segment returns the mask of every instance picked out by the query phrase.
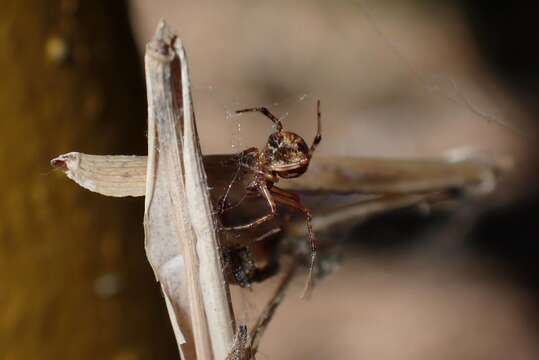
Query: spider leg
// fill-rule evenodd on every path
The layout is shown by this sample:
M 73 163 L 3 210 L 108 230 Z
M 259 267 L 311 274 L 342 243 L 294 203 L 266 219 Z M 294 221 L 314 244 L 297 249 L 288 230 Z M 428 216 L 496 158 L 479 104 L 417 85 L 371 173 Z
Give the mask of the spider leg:
M 322 138 L 321 131 L 321 117 L 320 104 L 320 100 L 318 100 L 317 103 L 317 132 L 309 151 L 309 158 L 311 157 L 319 143 L 320 143 Z
M 264 182 L 258 182 L 258 186 L 261 193 L 265 198 L 270 208 L 270 213 L 267 214 L 247 224 L 235 226 L 227 227 L 223 227 L 224 230 L 240 230 L 251 229 L 259 225 L 272 219 L 276 214 L 277 210 L 276 206 L 275 201 L 267 186 Z
M 219 199 L 217 205 L 219 215 L 225 212 L 224 211 L 232 208 L 239 205 L 243 199 L 243 198 L 234 206 L 226 207 L 226 203 L 231 190 L 239 175 L 242 166 L 246 166 L 242 162 L 244 157 L 253 154 L 257 157 L 259 153 L 259 149 L 256 147 L 252 147 L 243 151 L 236 155 L 238 159 L 238 167 L 233 177 L 227 187 L 225 192 L 223 196 Z
M 309 164 L 310 159 L 308 158 L 296 162 L 284 164 L 285 165 L 270 165 L 268 166 L 271 171 L 274 171 L 279 172 L 292 170 L 300 168 L 305 165 Z
M 311 254 L 311 260 L 310 264 L 308 277 L 303 293 L 304 295 L 309 292 L 312 281 L 312 275 L 314 267 L 316 260 L 317 251 L 318 247 L 318 242 L 315 236 L 312 225 L 312 215 L 309 209 L 304 206 L 298 199 L 293 199 L 297 195 L 289 193 L 284 190 L 280 189 L 276 192 L 272 192 L 274 196 L 275 201 L 282 204 L 289 206 L 298 210 L 304 214 L 308 231 L 309 243 Z M 274 190 L 273 187 L 270 191 Z
M 248 154 L 256 153 L 257 154 L 259 153 L 259 149 L 256 147 L 251 147 L 249 148 L 248 148 L 239 153 L 239 156 L 242 157 Z
M 300 200 L 299 196 L 291 192 L 289 192 L 278 187 L 274 185 L 273 185 L 270 190 L 270 192 L 289 198 L 294 201 L 299 202 L 300 202 Z
M 276 124 L 277 130 L 278 132 L 282 131 L 282 124 L 280 120 L 270 112 L 267 108 L 263 107 L 257 107 L 255 108 L 250 108 L 238 110 L 236 112 L 237 114 L 241 113 L 250 112 L 259 112 L 261 113 L 270 119 Z

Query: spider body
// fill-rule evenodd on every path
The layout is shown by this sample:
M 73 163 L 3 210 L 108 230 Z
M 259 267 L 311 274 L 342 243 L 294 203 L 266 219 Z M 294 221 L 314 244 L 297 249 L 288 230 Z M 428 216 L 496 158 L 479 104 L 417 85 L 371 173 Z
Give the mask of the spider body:
M 263 107 L 239 110 L 235 113 L 259 112 L 270 118 L 275 125 L 276 131 L 270 135 L 267 142 L 262 150 L 254 147 L 245 150 L 239 154 L 240 166 L 250 175 L 245 189 L 248 196 L 263 197 L 270 210 L 264 215 L 243 225 L 224 227 L 225 230 L 241 230 L 252 229 L 273 219 L 277 213 L 277 204 L 298 210 L 305 216 L 309 237 L 309 244 L 311 251 L 311 262 L 307 285 L 310 284 L 313 269 L 316 257 L 317 243 L 311 224 L 312 216 L 310 210 L 302 204 L 298 195 L 281 189 L 275 185 L 282 178 L 290 179 L 300 176 L 307 171 L 312 156 L 321 139 L 321 125 L 320 102 L 317 101 L 317 133 L 310 148 L 302 137 L 292 132 L 284 131 L 280 120 Z M 237 275 L 236 280 L 240 285 L 245 283 L 244 274 L 250 275 L 251 271 L 241 271 L 237 269 L 232 272 Z M 219 202 L 220 213 L 224 212 L 227 201 L 226 194 Z M 242 261 L 233 261 L 233 267 L 241 267 Z M 238 252 L 235 257 L 247 256 L 242 252 Z
M 267 169 L 271 171 L 276 175 L 283 178 L 292 178 L 297 177 L 306 172 L 310 161 L 309 148 L 302 137 L 292 132 L 282 131 L 271 134 L 263 151 L 260 155 L 260 165 L 262 169 Z

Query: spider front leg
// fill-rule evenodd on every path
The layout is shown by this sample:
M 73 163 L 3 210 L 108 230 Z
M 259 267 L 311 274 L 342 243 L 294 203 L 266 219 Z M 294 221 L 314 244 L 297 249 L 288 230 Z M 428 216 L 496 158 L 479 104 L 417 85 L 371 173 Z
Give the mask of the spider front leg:
M 320 104 L 320 100 L 318 100 L 317 103 L 317 132 L 314 139 L 309 151 L 309 158 L 311 158 L 318 145 L 321 141 L 322 140 L 321 127 L 321 117 Z
M 237 110 L 236 112 L 237 114 L 241 113 L 250 112 L 260 112 L 271 120 L 273 121 L 276 126 L 276 128 L 278 132 L 282 131 L 282 125 L 281 121 L 266 108 L 264 107 L 255 107 L 257 108 L 252 108 Z
M 277 210 L 276 206 L 275 201 L 267 186 L 265 182 L 261 181 L 257 181 L 257 186 L 260 192 L 265 198 L 270 208 L 270 212 L 267 214 L 247 224 L 229 227 L 223 227 L 224 230 L 240 230 L 251 229 L 265 222 L 269 221 L 275 217 Z

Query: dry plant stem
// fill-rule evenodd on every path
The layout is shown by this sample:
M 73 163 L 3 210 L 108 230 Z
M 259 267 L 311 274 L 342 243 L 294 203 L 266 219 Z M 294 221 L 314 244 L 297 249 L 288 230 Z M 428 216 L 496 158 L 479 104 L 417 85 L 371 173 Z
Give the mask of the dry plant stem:
M 271 299 L 262 312 L 253 327 L 251 334 L 250 352 L 253 356 L 256 354 L 262 337 L 266 329 L 274 315 L 278 307 L 283 300 L 287 290 L 295 274 L 298 267 L 298 264 L 294 261 L 289 267 L 276 290 Z
M 167 39 L 164 39 L 165 34 L 158 29 L 154 39 L 147 46 L 145 59 L 148 106 L 148 153 L 146 191 L 144 221 L 147 257 L 162 287 L 174 331 L 183 357 L 197 356 L 196 337 L 206 342 L 209 348 L 209 338 L 203 338 L 194 331 L 193 313 L 200 313 L 200 309 L 192 306 L 190 299 L 196 294 L 196 282 L 194 278 L 192 257 L 185 244 L 194 241 L 188 221 L 183 180 L 183 165 L 181 161 L 181 135 L 176 128 L 179 118 L 178 109 L 174 108 L 174 97 L 171 87 L 173 53 L 167 49 Z
M 484 191 L 491 190 L 491 186 L 495 180 L 495 174 L 499 166 L 497 160 L 486 162 L 471 158 L 455 162 L 442 158 L 411 159 L 383 158 L 338 157 L 340 158 L 322 158 L 312 162 L 308 172 L 297 181 L 283 181 L 282 186 L 291 190 L 324 193 L 404 194 L 434 191 L 451 187 L 458 188 L 486 187 Z
M 232 345 L 234 324 L 230 295 L 224 277 L 220 257 L 217 228 L 213 213 L 203 161 L 203 156 L 200 148 L 193 109 L 187 60 L 185 50 L 177 38 L 174 43 L 174 47 L 179 58 L 180 63 L 182 86 L 184 122 L 184 147 L 183 158 L 185 169 L 185 182 L 190 221 L 196 236 L 196 255 L 200 263 L 198 269 L 203 301 L 211 339 L 213 352 L 216 359 L 222 359 L 229 351 Z
M 489 190 L 499 171 L 508 170 L 508 166 L 500 158 L 485 162 L 471 159 L 455 162 L 451 162 L 444 158 L 434 159 L 404 159 L 345 157 L 314 157 L 308 172 L 292 181 L 284 179 L 280 182 L 280 187 L 288 190 L 331 193 L 390 193 L 397 194 L 432 191 L 452 187 L 468 187 Z M 53 165 L 65 171 L 68 177 L 89 190 L 111 196 L 140 196 L 144 194 L 145 184 L 146 157 L 104 156 L 89 155 L 80 153 L 69 153 L 53 159 Z M 208 181 L 213 187 L 221 186 L 225 188 L 230 175 L 236 171 L 236 167 L 232 166 L 228 175 L 223 177 L 223 169 L 220 164 L 233 155 L 204 155 L 204 163 L 208 177 Z M 120 179 L 125 183 L 125 187 L 117 186 Z
M 249 337 L 248 331 L 246 325 L 239 325 L 235 336 L 233 344 L 232 349 L 228 355 L 225 360 L 249 360 L 254 359 L 254 357 L 250 350 Z
M 313 219 L 312 223 L 314 231 L 319 232 L 327 231 L 333 226 L 350 222 L 355 224 L 372 216 L 382 213 L 398 209 L 421 205 L 432 205 L 445 200 L 451 199 L 452 195 L 442 192 L 432 192 L 434 193 L 403 195 L 390 195 L 337 207 L 328 209 L 320 213 Z M 306 236 L 306 231 L 303 225 L 300 221 L 294 221 L 289 226 L 287 230 L 287 234 L 293 237 L 302 237 Z
M 148 100 L 148 152 L 144 225 L 146 234 L 146 249 L 149 260 L 162 287 L 177 340 L 181 347 L 182 357 L 189 359 L 223 359 L 227 354 L 232 344 L 233 332 L 233 321 L 227 288 L 223 278 L 216 240 L 217 236 L 213 221 L 211 209 L 208 204 L 208 190 L 204 172 L 196 164 L 197 158 L 201 158 L 192 112 L 186 58 L 180 43 L 174 44 L 176 40 L 165 24 L 160 22 L 154 39 L 148 44 L 145 58 Z M 209 251 L 202 254 L 197 251 Z M 208 268 L 213 270 L 208 274 Z
M 278 307 L 282 302 L 289 286 L 296 273 L 298 267 L 298 263 L 294 261 L 289 266 L 274 293 L 260 315 L 253 327 L 250 336 L 247 336 L 247 328 L 244 324 L 239 326 L 234 340 L 234 344 L 230 353 L 225 360 L 247 360 L 254 359 L 259 347 L 261 338 L 274 315 Z

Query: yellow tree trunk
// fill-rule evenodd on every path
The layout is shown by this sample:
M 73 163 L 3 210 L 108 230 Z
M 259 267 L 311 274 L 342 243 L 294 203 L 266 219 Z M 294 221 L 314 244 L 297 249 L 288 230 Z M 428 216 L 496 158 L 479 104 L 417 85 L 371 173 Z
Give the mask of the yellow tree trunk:
M 158 287 L 144 256 L 142 226 L 142 200 L 106 198 L 83 190 L 65 177 L 50 170 L 49 160 L 59 154 L 75 149 L 91 153 L 144 153 L 146 117 L 142 71 L 130 31 L 125 3 L 121 1 L 89 0 L 11 0 L 2 2 L 0 13 L 0 186 L 0 359 L 173 359 L 177 352 Z

